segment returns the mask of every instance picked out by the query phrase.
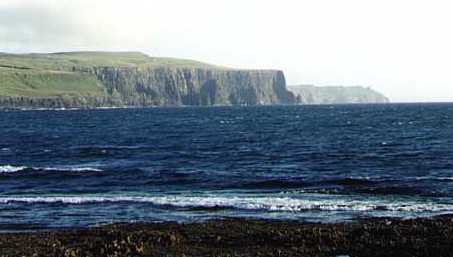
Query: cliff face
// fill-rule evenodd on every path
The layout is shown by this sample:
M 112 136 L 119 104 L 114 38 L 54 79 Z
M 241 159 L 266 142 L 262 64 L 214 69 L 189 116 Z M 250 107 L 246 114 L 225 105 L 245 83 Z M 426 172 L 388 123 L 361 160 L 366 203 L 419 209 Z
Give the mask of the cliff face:
M 193 68 L 115 68 L 109 67 L 95 68 L 85 71 L 93 74 L 104 84 L 109 95 L 127 105 L 141 106 L 154 105 L 162 106 L 169 105 L 192 105 L 199 106 L 222 105 L 258 105 L 281 104 L 291 104 L 295 102 L 294 96 L 286 90 L 286 83 L 282 71 L 260 71 L 224 70 Z
M 294 93 L 296 97 L 296 102 L 299 104 L 336 104 L 359 103 L 388 103 L 389 99 L 382 94 L 369 88 L 367 88 L 360 86 L 353 86 L 349 87 L 339 86 L 334 86 L 318 87 L 310 85 L 300 85 L 298 86 L 288 86 L 288 90 Z
M 283 72 L 274 70 L 237 70 L 173 59 L 162 59 L 136 55 L 120 60 L 113 53 L 111 60 L 104 55 L 98 53 L 95 60 L 90 54 L 84 53 L 83 60 L 79 55 L 72 53 L 67 57 L 61 54 L 56 56 L 48 55 L 36 66 L 27 66 L 27 61 L 17 58 L 8 62 L 8 58 L 0 58 L 0 72 L 5 74 L 2 93 L 2 82 L 0 78 L 0 106 L 15 108 L 50 108 L 136 106 L 174 106 L 251 105 L 294 104 L 296 100 L 293 94 L 286 90 L 286 84 Z M 95 66 L 86 62 L 86 56 L 90 57 L 90 62 L 96 62 Z M 41 68 L 45 62 L 47 70 L 43 72 Z M 49 60 L 53 60 L 57 65 L 48 64 Z M 108 61 L 108 65 L 102 65 Z

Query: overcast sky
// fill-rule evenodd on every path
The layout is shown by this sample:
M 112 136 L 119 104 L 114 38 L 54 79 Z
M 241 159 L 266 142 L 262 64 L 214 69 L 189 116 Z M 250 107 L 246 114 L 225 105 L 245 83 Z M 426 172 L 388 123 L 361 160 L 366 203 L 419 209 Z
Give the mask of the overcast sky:
M 141 51 L 154 56 L 165 56 L 194 59 L 211 63 L 241 68 L 268 68 L 284 70 L 289 84 L 342 85 L 362 85 L 369 86 L 389 96 L 392 101 L 453 101 L 453 5 L 452 1 L 428 0 L 330 0 L 281 0 L 275 1 L 255 0 L 129 0 L 0 0 L 0 52 L 45 52 L 86 50 Z

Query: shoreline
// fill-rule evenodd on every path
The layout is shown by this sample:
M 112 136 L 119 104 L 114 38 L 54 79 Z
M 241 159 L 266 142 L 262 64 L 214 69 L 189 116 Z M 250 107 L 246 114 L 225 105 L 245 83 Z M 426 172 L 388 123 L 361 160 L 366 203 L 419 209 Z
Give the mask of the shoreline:
M 211 105 L 207 106 L 199 105 L 159 105 L 137 106 L 108 106 L 86 107 L 61 107 L 57 108 L 23 107 L 6 107 L 0 106 L 0 112 L 20 112 L 43 111 L 83 111 L 104 110 L 127 109 L 143 109 L 166 108 L 211 108 L 234 107 L 270 107 L 274 106 L 278 107 L 287 106 L 300 106 L 304 107 L 323 106 L 354 106 L 375 105 L 379 106 L 394 105 L 399 105 L 403 106 L 408 105 L 449 105 L 453 104 L 453 102 L 443 101 L 445 102 L 399 102 L 377 103 L 343 103 L 321 104 L 276 104 L 254 105 Z
M 332 224 L 238 218 L 205 221 L 198 223 L 185 223 L 181 224 L 172 222 L 115 224 L 83 229 L 71 229 L 34 232 L 22 232 L 0 233 L 0 257 L 21 256 L 66 256 L 70 257 L 89 256 L 228 256 L 359 256 L 431 256 L 453 256 L 453 215 L 443 215 L 429 218 L 400 219 L 392 218 L 374 218 L 354 221 L 350 223 L 336 223 Z

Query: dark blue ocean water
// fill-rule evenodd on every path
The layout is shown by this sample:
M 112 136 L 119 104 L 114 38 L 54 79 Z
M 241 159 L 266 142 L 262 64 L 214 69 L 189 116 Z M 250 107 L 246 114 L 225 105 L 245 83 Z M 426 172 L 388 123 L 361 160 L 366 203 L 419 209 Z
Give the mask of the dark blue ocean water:
M 0 112 L 0 230 L 11 230 L 90 226 L 115 222 L 156 221 L 168 220 L 186 222 L 215 218 L 237 216 L 329 222 L 376 216 L 408 217 L 433 215 L 453 212 L 453 104 L 393 104 L 379 105 L 177 108 Z

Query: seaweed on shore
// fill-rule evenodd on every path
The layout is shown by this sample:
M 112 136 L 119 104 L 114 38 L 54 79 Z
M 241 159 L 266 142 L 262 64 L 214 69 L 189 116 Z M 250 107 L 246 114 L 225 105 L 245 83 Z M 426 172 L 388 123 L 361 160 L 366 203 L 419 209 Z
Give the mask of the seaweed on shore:
M 241 219 L 213 220 L 200 223 L 180 224 L 175 223 L 139 224 L 117 224 L 88 229 L 59 231 L 23 233 L 7 233 L 0 235 L 0 257 L 25 256 L 61 257 L 142 256 L 223 256 L 337 256 L 341 255 L 352 256 L 396 256 L 400 257 L 418 256 L 422 257 L 453 256 L 453 216 L 439 216 L 439 217 L 402 220 L 398 219 L 374 219 L 358 221 L 350 223 L 326 224 L 313 224 L 297 222 Z

